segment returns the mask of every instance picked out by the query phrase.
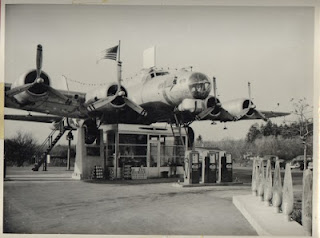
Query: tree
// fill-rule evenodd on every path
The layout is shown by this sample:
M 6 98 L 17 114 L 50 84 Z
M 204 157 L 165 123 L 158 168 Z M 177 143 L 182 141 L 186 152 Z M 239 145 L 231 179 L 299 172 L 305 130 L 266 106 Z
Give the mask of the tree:
M 246 140 L 247 142 L 252 143 L 258 138 L 262 136 L 262 134 L 259 128 L 259 125 L 256 123 L 254 124 L 250 127 L 248 132 L 246 136 Z
M 308 147 L 312 147 L 312 140 L 310 140 L 310 136 L 311 138 L 313 134 L 313 124 L 312 111 L 312 107 L 307 103 L 305 97 L 304 99 L 300 99 L 298 100 L 292 99 L 293 107 L 294 108 L 292 113 L 296 116 L 297 120 L 294 124 L 294 130 L 298 133 L 304 147 L 304 169 L 307 169 L 307 153 Z
M 260 156 L 269 155 L 275 155 L 279 157 L 280 159 L 289 160 L 301 154 L 303 147 L 299 138 L 298 137 L 292 138 L 284 138 L 281 136 L 275 137 L 277 136 L 267 136 L 269 137 L 264 137 L 257 139 L 254 143 L 254 150 L 256 154 Z
M 196 140 L 198 146 L 203 146 L 203 140 L 201 135 L 199 133 L 199 135 Z
M 16 135 L 13 138 L 9 139 L 5 139 L 4 144 L 4 148 L 6 163 L 9 165 L 15 165 L 19 167 L 23 166 L 25 162 L 29 162 L 31 165 L 32 161 L 32 157 L 36 151 L 37 144 L 36 143 L 35 139 L 28 133 L 23 133 L 19 130 Z
M 269 136 L 274 135 L 274 130 L 273 132 L 274 127 L 271 121 L 269 119 L 265 126 L 262 126 L 261 130 L 263 135 L 264 136 Z

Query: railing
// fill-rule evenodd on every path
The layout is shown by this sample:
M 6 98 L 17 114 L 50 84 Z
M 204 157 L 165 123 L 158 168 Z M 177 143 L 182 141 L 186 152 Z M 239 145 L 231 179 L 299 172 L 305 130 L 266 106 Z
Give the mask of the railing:
M 36 151 L 32 157 L 34 158 L 34 163 L 38 163 L 40 158 L 41 158 L 41 154 L 43 153 L 44 149 L 50 145 L 49 141 L 52 141 L 52 138 L 55 133 L 57 130 L 58 129 L 54 129 L 44 141 L 40 146 L 37 151 Z
M 34 171 L 38 171 L 39 167 L 42 165 L 46 158 L 46 157 L 51 150 L 54 146 L 59 140 L 65 132 L 67 130 L 63 127 L 60 127 L 59 132 L 59 134 L 54 138 L 56 139 L 52 140 L 53 136 L 57 130 L 58 129 L 53 130 L 45 140 L 36 152 L 33 157 L 35 158 L 35 164 L 33 168 L 31 169 Z M 46 170 L 46 167 L 44 167 L 44 170 Z M 45 148 L 46 146 L 46 150 Z
M 264 201 L 266 206 L 272 205 L 274 207 L 275 211 L 279 213 L 281 208 L 282 212 L 285 216 L 286 220 L 290 221 L 290 218 L 293 211 L 294 203 L 293 190 L 293 186 L 291 170 L 289 162 L 286 165 L 283 186 L 282 184 L 280 170 L 280 161 L 278 160 L 276 161 L 273 178 L 272 180 L 271 163 L 270 159 L 267 161 L 266 174 L 264 166 L 265 161 L 261 158 L 253 158 L 252 185 L 252 191 L 254 195 L 259 196 L 261 201 Z M 312 232 L 312 180 L 313 182 L 312 172 L 309 168 L 303 171 L 303 181 L 302 204 L 302 224 L 304 229 L 309 236 Z

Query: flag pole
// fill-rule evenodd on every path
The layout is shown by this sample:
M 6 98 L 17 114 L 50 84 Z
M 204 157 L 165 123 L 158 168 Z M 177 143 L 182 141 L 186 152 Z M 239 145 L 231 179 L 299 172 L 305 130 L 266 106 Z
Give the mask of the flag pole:
M 121 43 L 119 39 L 118 52 L 118 86 L 117 91 L 120 92 L 121 88 L 121 80 L 122 66 L 122 62 L 120 60 L 120 43 Z

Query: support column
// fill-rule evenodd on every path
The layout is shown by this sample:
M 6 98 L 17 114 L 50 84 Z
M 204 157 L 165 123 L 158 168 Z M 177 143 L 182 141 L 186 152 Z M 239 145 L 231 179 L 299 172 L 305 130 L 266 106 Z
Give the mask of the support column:
M 103 136 L 102 132 L 103 131 L 99 130 L 99 145 L 91 144 L 93 145 L 86 145 L 85 142 L 85 135 L 84 128 L 79 128 L 78 131 L 78 138 L 76 148 L 76 156 L 75 160 L 74 173 L 72 174 L 72 178 L 75 179 L 81 180 L 86 179 L 90 179 L 91 177 L 91 173 L 94 168 L 94 166 L 100 166 L 103 168 L 104 159 Z M 94 151 L 98 150 L 99 152 L 96 154 L 91 154 L 87 152 L 89 150 L 94 150 Z
M 70 168 L 71 152 L 71 140 L 73 140 L 73 138 L 72 131 L 70 131 L 67 136 L 68 144 L 67 159 L 67 169 L 69 172 Z
M 72 178 L 80 180 L 83 179 L 83 161 L 86 154 L 85 141 L 85 134 L 83 126 L 78 129 L 78 135 L 76 147 L 76 154 L 74 168 L 74 173 L 72 174 Z

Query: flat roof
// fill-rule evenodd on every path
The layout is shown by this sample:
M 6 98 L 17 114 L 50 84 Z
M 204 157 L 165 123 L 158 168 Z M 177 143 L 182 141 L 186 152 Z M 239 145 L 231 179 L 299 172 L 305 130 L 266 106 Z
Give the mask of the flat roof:
M 168 135 L 172 135 L 172 131 L 170 126 L 158 126 L 146 125 L 126 124 L 112 124 L 108 125 L 101 125 L 103 126 L 99 127 L 105 131 L 117 131 L 121 133 L 125 132 L 128 133 L 142 133 L 151 134 Z M 173 127 L 174 132 L 176 136 L 179 136 L 179 130 L 177 127 Z M 181 131 L 182 136 L 186 136 L 186 131 L 182 128 Z

